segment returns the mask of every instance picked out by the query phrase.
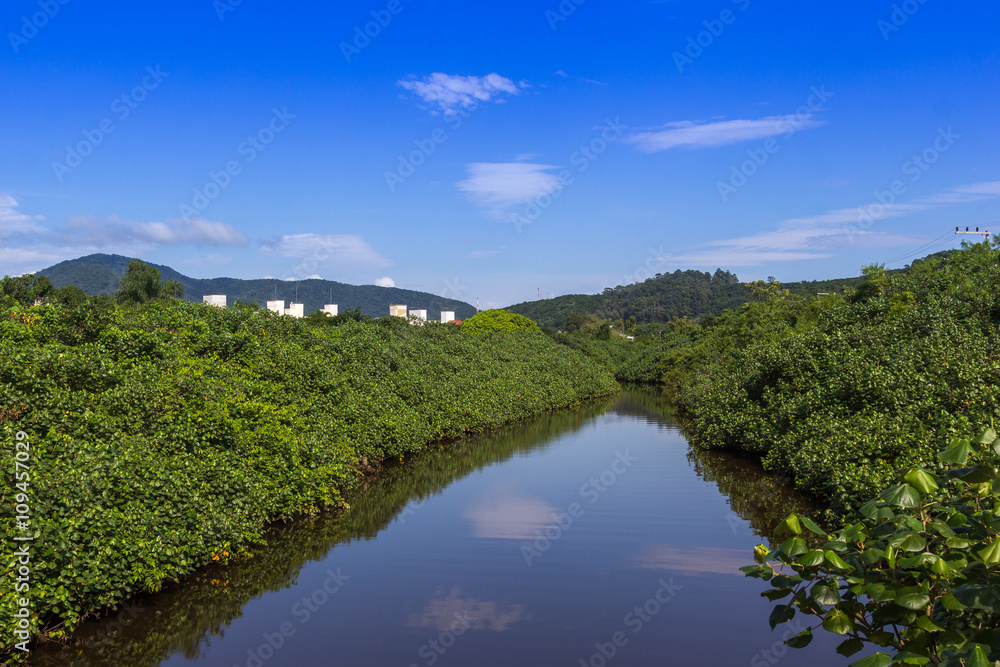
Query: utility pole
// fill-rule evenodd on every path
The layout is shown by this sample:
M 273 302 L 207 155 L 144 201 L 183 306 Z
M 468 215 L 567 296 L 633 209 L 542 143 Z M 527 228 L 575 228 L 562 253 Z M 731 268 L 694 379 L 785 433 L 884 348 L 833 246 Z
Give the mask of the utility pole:
M 985 237 L 985 241 L 989 242 L 991 233 L 988 230 L 980 231 L 979 227 L 975 227 L 975 231 L 970 231 L 970 227 L 966 227 L 964 231 L 960 231 L 958 226 L 954 232 L 958 235 L 981 235 Z

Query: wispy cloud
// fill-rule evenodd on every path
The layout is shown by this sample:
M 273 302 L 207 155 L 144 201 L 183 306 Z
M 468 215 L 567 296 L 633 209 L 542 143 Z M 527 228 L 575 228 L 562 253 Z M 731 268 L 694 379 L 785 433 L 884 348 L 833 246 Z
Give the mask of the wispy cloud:
M 411 78 L 400 80 L 397 84 L 418 96 L 423 102 L 435 108 L 435 113 L 442 113 L 447 116 L 454 115 L 461 109 L 468 109 L 493 100 L 501 103 L 509 95 L 519 95 L 522 88 L 528 87 L 527 81 L 515 84 L 512 80 L 494 73 L 482 77 L 451 75 L 440 73 L 435 73 L 423 78 Z
M 474 163 L 467 165 L 469 178 L 456 184 L 459 190 L 466 193 L 473 201 L 497 214 L 501 214 L 512 207 L 522 205 L 545 193 L 554 191 L 558 184 L 558 177 L 550 172 L 558 167 L 550 165 L 516 162 L 514 163 Z
M 497 255 L 506 250 L 507 246 L 501 246 L 500 248 L 491 250 L 473 250 L 462 257 L 466 259 L 479 259 L 492 257 Z
M 146 222 L 129 221 L 116 216 L 77 215 L 68 217 L 62 225 L 46 224 L 43 216 L 34 216 L 21 212 L 19 203 L 13 196 L 0 194 L 0 237 L 5 243 L 0 255 L 5 273 L 14 274 L 39 270 L 57 262 L 95 252 L 112 252 L 134 256 L 157 247 L 181 245 L 212 246 L 246 246 L 250 241 L 244 234 L 231 225 L 199 218 Z
M 0 198 L 0 239 L 16 233 L 28 234 L 37 233 L 43 231 L 34 218 L 17 210 L 19 205 L 16 199 L 10 195 L 2 194 Z
M 342 270 L 368 270 L 389 267 L 394 263 L 377 252 L 359 235 L 326 235 L 311 233 L 286 235 L 263 243 L 260 250 L 264 254 L 303 260 L 311 266 L 325 266 Z
M 660 128 L 634 133 L 626 140 L 644 152 L 653 153 L 676 148 L 709 148 L 779 136 L 819 126 L 824 124 L 810 115 L 779 115 L 753 120 L 732 120 L 712 122 L 688 121 L 681 121 L 669 123 Z
M 713 241 L 707 244 L 705 249 L 660 257 L 657 261 L 664 266 L 759 266 L 768 263 L 828 258 L 834 256 L 836 251 L 848 248 L 882 248 L 915 246 L 928 240 L 919 236 L 861 229 L 856 225 L 868 207 L 839 209 L 812 216 L 789 219 L 776 223 L 774 229 L 742 237 Z M 911 203 L 902 203 L 885 206 L 879 216 L 879 220 L 899 218 L 944 207 L 1000 198 L 1000 182 L 986 182 L 957 187 L 939 194 L 920 198 Z

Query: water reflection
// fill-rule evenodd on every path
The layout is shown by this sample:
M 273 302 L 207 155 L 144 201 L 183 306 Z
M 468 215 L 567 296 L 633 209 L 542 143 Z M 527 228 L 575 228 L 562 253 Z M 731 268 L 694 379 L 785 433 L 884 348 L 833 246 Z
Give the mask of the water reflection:
M 513 625 L 522 620 L 524 613 L 522 605 L 517 604 L 504 606 L 492 601 L 483 602 L 471 597 L 462 597 L 461 587 L 454 587 L 447 596 L 439 596 L 430 600 L 422 613 L 410 616 L 405 624 L 410 627 L 430 628 L 441 632 L 452 631 L 459 629 L 486 630 L 497 632 L 509 630 Z
M 297 621 L 293 605 L 329 577 L 336 579 L 344 552 L 353 553 L 352 579 L 296 637 L 271 664 L 404 664 L 442 654 L 421 652 L 431 641 L 464 637 L 449 653 L 450 664 L 512 664 L 518 651 L 531 650 L 528 664 L 555 664 L 569 645 L 591 653 L 594 641 L 621 625 L 617 611 L 649 596 L 646 578 L 697 577 L 697 596 L 664 612 L 663 622 L 631 643 L 632 658 L 619 658 L 616 664 L 649 664 L 669 646 L 692 663 L 704 638 L 686 625 L 660 644 L 660 633 L 692 621 L 708 627 L 720 612 L 716 600 L 727 599 L 727 608 L 758 604 L 757 590 L 749 590 L 736 570 L 751 559 L 748 524 L 763 537 L 789 512 L 813 509 L 788 486 L 763 475 L 757 465 L 719 453 L 689 452 L 678 431 L 668 401 L 658 392 L 628 390 L 618 397 L 428 451 L 387 471 L 348 500 L 352 509 L 344 515 L 326 515 L 275 527 L 253 558 L 204 570 L 156 596 L 143 599 L 119 618 L 86 624 L 67 645 L 50 644 L 36 648 L 29 665 L 146 666 L 204 658 L 217 665 L 221 655 L 239 656 L 286 620 Z M 585 510 L 543 557 L 526 564 L 519 542 L 531 541 L 574 502 Z M 592 504 L 583 492 L 611 466 L 631 447 L 637 462 L 625 475 L 604 480 Z M 724 501 L 706 481 L 718 486 L 744 536 L 732 540 L 724 519 Z M 336 645 L 340 663 L 318 655 Z M 751 616 L 744 608 L 736 610 L 739 619 Z M 760 635 L 748 634 L 754 647 Z
M 701 574 L 725 574 L 743 576 L 739 569 L 748 564 L 748 553 L 742 549 L 729 549 L 709 547 L 681 547 L 660 544 L 647 546 L 636 560 L 639 567 L 664 570 L 670 572 L 693 576 Z
M 268 534 L 266 546 L 257 550 L 252 558 L 220 566 L 209 566 L 176 585 L 167 585 L 162 593 L 139 599 L 105 619 L 84 624 L 66 644 L 51 642 L 37 646 L 32 652 L 28 665 L 90 667 L 152 667 L 177 652 L 191 660 L 201 656 L 213 637 L 225 637 L 225 628 L 241 616 L 246 603 L 267 593 L 295 586 L 300 570 L 309 562 L 323 560 L 335 545 L 374 538 L 394 520 L 405 521 L 425 499 L 441 492 L 445 487 L 475 471 L 545 446 L 558 437 L 575 431 L 613 406 L 615 398 L 588 403 L 576 409 L 544 415 L 534 420 L 429 450 L 401 465 L 387 469 L 377 480 L 366 484 L 349 500 L 352 510 L 344 514 L 318 516 L 276 526 Z M 498 611 L 509 621 L 512 609 Z

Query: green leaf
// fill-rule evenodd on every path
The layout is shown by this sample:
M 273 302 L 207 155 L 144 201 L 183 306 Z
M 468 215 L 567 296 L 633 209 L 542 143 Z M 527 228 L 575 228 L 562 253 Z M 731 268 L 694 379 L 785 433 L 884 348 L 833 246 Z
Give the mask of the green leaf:
M 789 639 L 785 642 L 789 647 L 797 649 L 805 648 L 812 641 L 813 636 L 810 630 L 806 629 L 799 634 Z
M 791 514 L 776 527 L 775 531 L 778 536 L 782 536 L 789 533 L 794 536 L 801 535 L 802 529 L 799 519 L 795 514 Z
M 998 437 L 996 432 L 992 428 L 988 428 L 983 431 L 975 438 L 974 442 L 977 444 L 990 444 L 994 442 Z
M 951 611 L 962 611 L 968 607 L 957 600 L 953 594 L 949 593 L 942 598 L 942 603 L 945 609 Z
M 907 484 L 902 484 L 889 488 L 881 495 L 885 502 L 891 505 L 911 509 L 920 507 L 920 495 L 915 489 Z
M 978 554 L 986 566 L 994 566 L 1000 563 L 1000 539 L 998 539 L 990 546 L 985 549 L 979 551 Z
M 850 663 L 849 667 L 891 667 L 893 661 L 892 657 L 887 654 L 879 652 L 869 657 Z
M 817 524 L 807 517 L 800 517 L 800 521 L 803 526 L 812 532 L 818 535 L 823 536 L 827 536 L 827 533 L 820 528 Z
M 971 657 L 966 663 L 967 667 L 992 667 L 992 664 L 983 650 L 981 646 L 976 646 Z
M 900 549 L 911 552 L 919 552 L 926 548 L 927 542 L 923 535 L 915 534 L 906 538 L 899 546 Z
M 825 559 L 833 568 L 847 570 L 851 567 L 833 551 L 826 551 L 824 555 Z
M 788 605 L 776 605 L 770 614 L 769 619 L 769 623 L 772 630 L 776 628 L 777 625 L 787 622 L 793 619 L 795 615 L 795 609 Z
M 766 598 L 772 602 L 786 597 L 795 591 L 789 587 L 783 587 L 762 592 L 761 596 Z
M 886 584 L 874 583 L 868 585 L 866 593 L 873 601 L 880 603 L 895 600 L 896 593 L 894 590 L 886 588 Z
M 783 554 L 793 558 L 805 553 L 809 550 L 804 540 L 800 537 L 793 537 L 785 541 L 780 548 Z
M 836 650 L 838 654 L 849 657 L 855 654 L 864 648 L 864 642 L 856 637 L 845 641 L 838 646 Z
M 966 549 L 971 546 L 971 542 L 965 539 L 956 537 L 954 538 L 948 538 L 946 541 L 946 545 L 951 548 L 956 549 Z
M 929 632 L 941 632 L 945 631 L 945 628 L 933 622 L 929 616 L 919 616 L 915 624 L 917 627 Z
M 949 464 L 960 465 L 966 464 L 969 458 L 973 453 L 972 447 L 967 439 L 960 441 L 952 447 L 938 454 L 937 458 L 943 463 Z
M 939 489 L 936 477 L 927 471 L 921 468 L 913 468 L 905 477 L 906 482 L 919 491 L 922 495 L 927 495 L 936 491 Z
M 820 583 L 813 586 L 810 593 L 811 598 L 820 605 L 837 605 L 841 600 L 839 588 L 836 584 Z
M 900 590 L 895 599 L 895 603 L 907 609 L 918 611 L 926 608 L 930 602 L 930 597 L 921 589 L 917 587 L 907 587 Z
M 808 567 L 815 567 L 821 565 L 824 560 L 824 552 L 821 550 L 812 550 L 803 555 L 798 559 L 801 564 Z
M 824 629 L 835 634 L 844 635 L 854 629 L 854 622 L 845 614 L 840 609 L 834 608 L 826 616 L 822 625 Z

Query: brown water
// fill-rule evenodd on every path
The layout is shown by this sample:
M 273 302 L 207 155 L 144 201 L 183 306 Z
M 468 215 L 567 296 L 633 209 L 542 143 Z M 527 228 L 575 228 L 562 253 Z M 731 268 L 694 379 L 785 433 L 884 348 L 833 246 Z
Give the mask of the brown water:
M 653 391 L 629 389 L 616 399 L 553 415 L 427 453 L 389 471 L 352 500 L 350 513 L 299 522 L 274 531 L 267 546 L 246 562 L 208 569 L 107 619 L 85 625 L 66 646 L 51 644 L 35 649 L 30 664 L 130 667 L 196 665 L 227 667 L 412 666 L 533 666 L 738 665 L 847 665 L 834 651 L 838 638 L 820 636 L 805 650 L 784 649 L 780 641 L 802 629 L 794 622 L 768 630 L 769 603 L 758 595 L 767 585 L 741 576 L 737 568 L 752 562 L 752 550 L 789 511 L 811 511 L 808 502 L 749 462 L 725 455 L 693 453 L 663 400 Z

